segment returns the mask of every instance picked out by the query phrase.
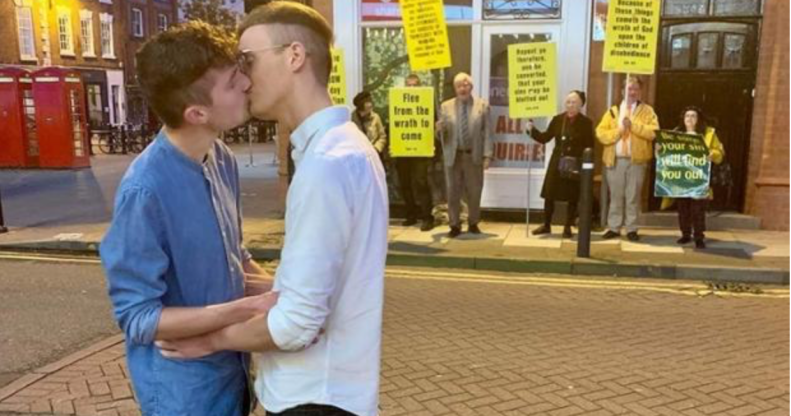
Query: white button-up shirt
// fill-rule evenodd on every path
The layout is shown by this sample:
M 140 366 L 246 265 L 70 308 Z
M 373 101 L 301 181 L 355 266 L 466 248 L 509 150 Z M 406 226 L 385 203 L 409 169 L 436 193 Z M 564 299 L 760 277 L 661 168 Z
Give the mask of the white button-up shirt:
M 387 251 L 388 195 L 384 169 L 376 152 L 366 137 L 350 120 L 349 109 L 337 105 L 315 113 L 303 122 L 291 136 L 296 172 L 288 191 L 285 241 L 273 288 L 280 292 L 278 303 L 268 314 L 268 324 L 273 340 L 280 350 L 261 354 L 256 392 L 267 411 L 278 412 L 303 404 L 324 404 L 338 407 L 361 416 L 375 416 L 378 412 L 378 400 L 385 260 Z M 311 344 L 318 336 L 318 344 Z

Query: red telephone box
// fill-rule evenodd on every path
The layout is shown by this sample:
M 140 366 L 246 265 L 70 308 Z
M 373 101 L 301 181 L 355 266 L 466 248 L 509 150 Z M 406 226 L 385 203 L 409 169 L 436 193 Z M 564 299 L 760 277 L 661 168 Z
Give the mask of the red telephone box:
M 0 141 L 0 167 L 27 167 L 36 166 L 38 159 L 38 142 L 35 115 L 35 106 L 33 97 L 32 80 L 29 71 L 20 68 L 10 67 L 1 67 L 0 72 L 0 132 L 3 132 L 3 137 Z
M 89 137 L 83 81 L 78 71 L 67 68 L 52 67 L 42 69 L 33 73 L 33 89 L 36 106 L 36 123 L 38 128 L 39 146 L 39 166 L 45 168 L 77 168 L 90 166 L 89 149 Z

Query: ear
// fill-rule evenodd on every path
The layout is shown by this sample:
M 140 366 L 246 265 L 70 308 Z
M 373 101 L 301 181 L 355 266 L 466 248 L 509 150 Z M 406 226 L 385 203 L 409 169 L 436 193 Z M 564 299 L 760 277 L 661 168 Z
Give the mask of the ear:
M 183 117 L 185 122 L 189 124 L 196 125 L 200 125 L 208 123 L 209 117 L 208 110 L 206 107 L 197 105 L 191 105 L 186 108 L 183 113 Z
M 289 55 L 288 62 L 289 67 L 291 68 L 293 72 L 299 72 L 302 68 L 306 66 L 307 58 L 307 51 L 304 45 L 300 42 L 293 42 L 288 48 Z

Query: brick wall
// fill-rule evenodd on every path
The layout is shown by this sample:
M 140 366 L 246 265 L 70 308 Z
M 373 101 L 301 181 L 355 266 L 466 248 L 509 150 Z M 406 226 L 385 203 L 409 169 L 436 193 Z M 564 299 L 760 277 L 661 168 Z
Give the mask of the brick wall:
M 17 32 L 16 13 L 13 1 L 0 1 L 0 39 L 5 39 L 9 41 L 0 42 L 0 64 L 16 64 L 19 60 L 19 47 L 16 32 Z
M 758 70 L 751 139 L 746 205 L 746 213 L 762 218 L 762 226 L 767 229 L 776 230 L 789 230 L 789 56 L 789 3 L 785 0 L 766 0 L 758 64 Z

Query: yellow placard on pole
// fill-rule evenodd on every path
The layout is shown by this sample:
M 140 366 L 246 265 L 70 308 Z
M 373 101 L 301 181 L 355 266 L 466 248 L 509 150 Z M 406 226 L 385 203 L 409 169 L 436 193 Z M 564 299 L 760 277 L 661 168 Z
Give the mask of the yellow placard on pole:
M 399 87 L 389 89 L 390 154 L 394 157 L 432 157 L 434 153 L 434 89 L 430 87 Z
M 509 108 L 509 117 L 514 119 L 519 118 L 553 116 L 557 110 L 557 79 L 556 44 L 548 42 L 536 43 L 513 44 L 508 46 L 508 55 L 509 75 L 508 86 Z
M 610 0 L 608 12 L 603 64 L 603 72 L 650 74 L 655 73 L 655 65 L 661 0 Z
M 335 105 L 347 105 L 347 95 L 345 75 L 345 65 L 343 51 L 342 49 L 332 48 L 331 51 L 332 63 L 332 67 L 329 79 L 328 88 L 332 100 Z
M 449 41 L 442 0 L 400 0 L 410 66 L 413 71 L 417 71 L 446 68 L 451 66 L 451 58 Z

